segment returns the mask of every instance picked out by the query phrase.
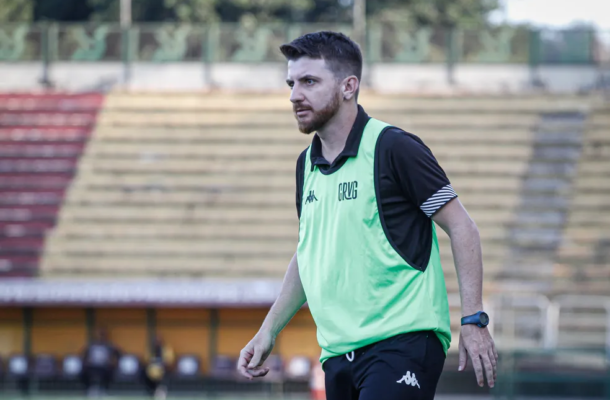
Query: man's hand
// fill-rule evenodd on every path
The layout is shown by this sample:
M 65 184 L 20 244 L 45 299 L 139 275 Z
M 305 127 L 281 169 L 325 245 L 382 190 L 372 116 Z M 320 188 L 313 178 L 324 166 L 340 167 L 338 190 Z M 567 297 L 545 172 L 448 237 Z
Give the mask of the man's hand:
M 463 371 L 466 367 L 468 360 L 468 356 L 470 356 L 479 386 L 483 388 L 484 384 L 483 367 L 490 387 L 494 387 L 496 377 L 498 354 L 493 340 L 487 328 L 479 328 L 478 326 L 469 324 L 461 327 L 459 346 L 459 371 Z
M 272 351 L 275 343 L 275 339 L 270 333 L 259 331 L 251 341 L 241 350 L 239 359 L 237 365 L 237 370 L 241 375 L 250 380 L 259 377 L 264 377 L 269 372 L 269 368 L 263 368 L 262 365 Z

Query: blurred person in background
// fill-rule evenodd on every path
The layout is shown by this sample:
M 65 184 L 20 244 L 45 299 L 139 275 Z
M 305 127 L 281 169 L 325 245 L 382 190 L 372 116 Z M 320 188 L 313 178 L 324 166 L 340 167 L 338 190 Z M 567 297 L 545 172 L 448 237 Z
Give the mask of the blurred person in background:
M 82 376 L 88 396 L 93 397 L 104 395 L 107 391 L 117 365 L 120 355 L 120 350 L 110 342 L 108 334 L 105 329 L 98 329 L 95 333 L 94 338 L 87 346 L 83 353 L 83 369 Z
M 460 202 L 447 177 L 430 150 L 417 136 L 368 116 L 357 101 L 362 70 L 362 55 L 357 44 L 343 34 L 332 32 L 318 32 L 305 35 L 280 48 L 288 63 L 287 83 L 291 89 L 290 99 L 300 132 L 307 134 L 315 132 L 312 143 L 298 158 L 296 176 L 296 202 L 300 224 L 297 251 L 289 264 L 280 293 L 257 334 L 242 350 L 237 365 L 238 371 L 248 379 L 265 376 L 270 370 L 262 365 L 273 348 L 276 337 L 306 301 L 315 322 L 325 375 L 326 395 L 328 400 L 433 399 L 451 340 L 448 299 L 433 220 L 449 235 L 459 281 L 463 316 L 459 347 L 459 369 L 463 371 L 470 355 L 479 386 L 484 386 L 484 371 L 491 388 L 496 377 L 497 351 L 487 326 L 489 319 L 482 309 L 482 254 L 478 228 Z
M 167 395 L 167 376 L 174 363 L 175 357 L 173 350 L 169 345 L 166 345 L 161 337 L 157 335 L 152 351 L 148 353 L 146 358 L 145 381 L 147 392 L 156 399 L 165 399 Z

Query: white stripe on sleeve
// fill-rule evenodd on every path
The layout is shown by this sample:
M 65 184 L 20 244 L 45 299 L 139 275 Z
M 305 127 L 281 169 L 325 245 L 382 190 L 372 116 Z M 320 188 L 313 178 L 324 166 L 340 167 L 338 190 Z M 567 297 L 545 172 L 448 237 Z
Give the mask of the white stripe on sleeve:
M 447 185 L 438 191 L 421 205 L 421 209 L 429 218 L 433 215 L 448 202 L 458 196 L 454 190 L 451 185 Z

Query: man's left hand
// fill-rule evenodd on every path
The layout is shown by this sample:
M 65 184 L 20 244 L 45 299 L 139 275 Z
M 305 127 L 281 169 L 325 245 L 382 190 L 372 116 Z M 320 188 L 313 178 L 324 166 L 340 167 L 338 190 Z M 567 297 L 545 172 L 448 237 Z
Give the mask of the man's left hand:
M 484 380 L 483 370 L 484 368 L 489 387 L 494 387 L 496 378 L 498 354 L 494 342 L 488 329 L 469 324 L 461 327 L 459 346 L 459 371 L 465 370 L 468 360 L 468 356 L 470 356 L 476 376 L 479 387 L 484 387 Z

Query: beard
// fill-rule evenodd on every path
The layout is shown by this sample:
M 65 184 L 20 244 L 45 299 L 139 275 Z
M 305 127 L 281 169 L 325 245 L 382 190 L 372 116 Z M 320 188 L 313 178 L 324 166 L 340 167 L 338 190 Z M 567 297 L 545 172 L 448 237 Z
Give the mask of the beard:
M 342 98 L 340 93 L 336 92 L 334 96 L 329 101 L 322 109 L 318 110 L 311 109 L 312 117 L 306 121 L 299 120 L 298 116 L 296 114 L 296 110 L 299 108 L 296 104 L 293 108 L 295 109 L 295 116 L 297 120 L 299 131 L 305 134 L 310 134 L 315 131 L 317 131 L 324 127 L 335 115 L 338 111 L 341 105 Z

